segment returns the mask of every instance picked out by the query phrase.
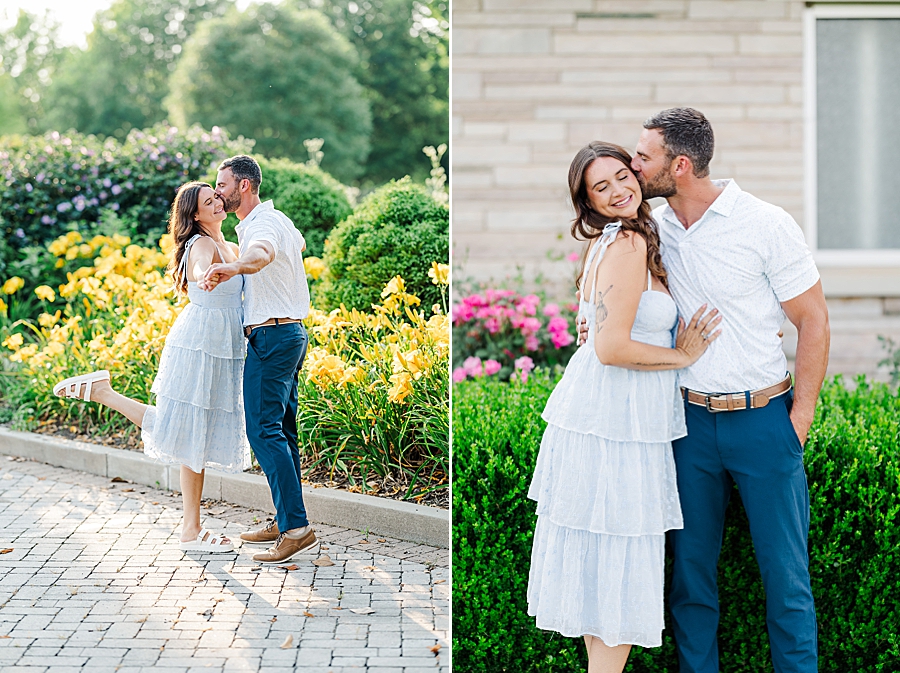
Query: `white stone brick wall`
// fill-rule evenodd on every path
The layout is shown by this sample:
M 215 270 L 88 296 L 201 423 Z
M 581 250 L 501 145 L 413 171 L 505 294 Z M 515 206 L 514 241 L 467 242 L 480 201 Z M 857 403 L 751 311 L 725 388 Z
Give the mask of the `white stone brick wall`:
M 481 280 L 502 277 L 520 266 L 545 271 L 549 279 L 561 275 L 561 288 L 572 278 L 568 270 L 560 274 L 545 253 L 578 249 L 567 236 L 571 212 L 567 201 L 566 172 L 573 153 L 590 140 L 605 138 L 633 149 L 644 118 L 668 106 L 693 105 L 709 116 L 717 135 L 717 151 L 712 167 L 714 177 L 735 177 L 743 188 L 784 207 L 802 222 L 802 2 L 775 0 L 665 0 L 617 2 L 578 0 L 461 0 L 453 4 L 453 229 L 455 258 L 465 274 Z

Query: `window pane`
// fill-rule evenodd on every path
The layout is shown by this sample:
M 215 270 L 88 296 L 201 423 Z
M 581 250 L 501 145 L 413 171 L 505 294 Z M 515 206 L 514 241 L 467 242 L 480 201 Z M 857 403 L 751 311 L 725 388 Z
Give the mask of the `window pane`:
M 817 24 L 817 188 L 818 248 L 823 249 L 869 249 L 900 248 L 900 210 L 896 207 L 900 196 L 900 19 L 818 19 Z

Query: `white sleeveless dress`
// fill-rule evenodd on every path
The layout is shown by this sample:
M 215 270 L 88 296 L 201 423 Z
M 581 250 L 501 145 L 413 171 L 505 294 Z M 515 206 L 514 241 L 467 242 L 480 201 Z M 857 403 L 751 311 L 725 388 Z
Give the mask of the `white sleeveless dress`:
M 145 454 L 163 463 L 185 465 L 197 474 L 207 467 L 236 474 L 250 467 L 250 447 L 246 434 L 242 387 L 246 343 L 242 328 L 242 302 L 243 276 L 238 275 L 220 284 L 210 292 L 199 289 L 196 282 L 188 282 L 189 303 L 176 319 L 166 338 L 157 374 L 151 389 L 157 396 L 157 405 L 149 407 L 141 423 Z M 201 236 L 197 235 L 188 241 L 178 273 L 185 274 L 191 246 Z
M 536 617 L 536 626 L 572 637 L 591 635 L 600 637 L 606 645 L 632 644 L 647 647 L 660 647 L 663 627 L 663 587 L 665 530 L 683 528 L 671 441 L 686 435 L 683 405 L 678 389 L 676 371 L 640 371 L 602 365 L 594 351 L 595 305 L 582 299 L 579 313 L 587 317 L 590 328 L 587 341 L 576 351 L 541 415 L 547 423 L 528 497 L 537 501 L 538 522 L 535 530 L 528 589 L 528 614 Z M 678 309 L 666 293 L 651 290 L 648 277 L 648 289 L 642 295 L 632 331 L 632 340 L 672 348 Z M 621 226 L 616 223 L 607 226 L 586 263 L 584 278 L 590 278 Z

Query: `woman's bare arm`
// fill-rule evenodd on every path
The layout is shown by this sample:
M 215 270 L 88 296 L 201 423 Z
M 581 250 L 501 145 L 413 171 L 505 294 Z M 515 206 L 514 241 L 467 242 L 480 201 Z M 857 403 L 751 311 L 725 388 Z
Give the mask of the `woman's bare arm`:
M 205 236 L 196 240 L 191 246 L 187 265 L 188 271 L 188 280 L 195 281 L 202 279 L 204 274 L 212 263 L 215 256 L 216 247 L 210 238 Z
M 637 370 L 667 370 L 684 368 L 694 363 L 717 336 L 718 331 L 703 339 L 702 334 L 715 328 L 719 321 L 714 310 L 703 317 L 704 307 L 695 315 L 690 324 L 679 331 L 679 338 L 675 348 L 665 348 L 633 340 L 631 334 L 640 301 L 647 284 L 646 241 L 639 235 L 624 233 L 607 250 L 588 287 L 596 306 L 594 345 L 596 355 L 603 364 Z

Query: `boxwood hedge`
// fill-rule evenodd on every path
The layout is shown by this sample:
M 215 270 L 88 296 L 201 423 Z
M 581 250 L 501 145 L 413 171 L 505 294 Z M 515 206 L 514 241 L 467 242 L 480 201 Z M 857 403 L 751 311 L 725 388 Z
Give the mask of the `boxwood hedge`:
M 525 497 L 544 426 L 539 415 L 557 378 L 541 371 L 524 383 L 511 384 L 484 379 L 455 384 L 453 410 L 453 670 L 467 672 L 584 670 L 586 663 L 581 642 L 538 630 L 526 613 L 526 590 L 535 507 Z M 824 385 L 805 456 L 811 500 L 810 558 L 819 627 L 819 670 L 825 673 L 853 671 L 876 673 L 900 671 L 900 432 L 900 398 L 886 386 L 860 378 L 849 388 L 840 377 Z M 721 671 L 728 673 L 757 673 L 772 670 L 765 626 L 764 594 L 744 511 L 736 494 L 729 507 L 719 571 L 721 609 L 720 638 Z M 671 631 L 667 628 L 662 648 L 633 651 L 627 671 L 646 673 L 678 671 Z
M 327 270 L 313 290 L 313 302 L 318 308 L 331 309 L 343 304 L 348 308 L 368 310 L 371 305 L 380 303 L 383 287 L 397 274 L 405 280 L 406 291 L 417 296 L 426 311 L 441 301 L 441 291 L 427 276 L 433 262 L 449 263 L 449 210 L 446 204 L 440 203 L 422 186 L 414 183 L 407 177 L 382 186 L 367 196 L 349 217 L 331 230 L 325 243 L 323 259 Z

